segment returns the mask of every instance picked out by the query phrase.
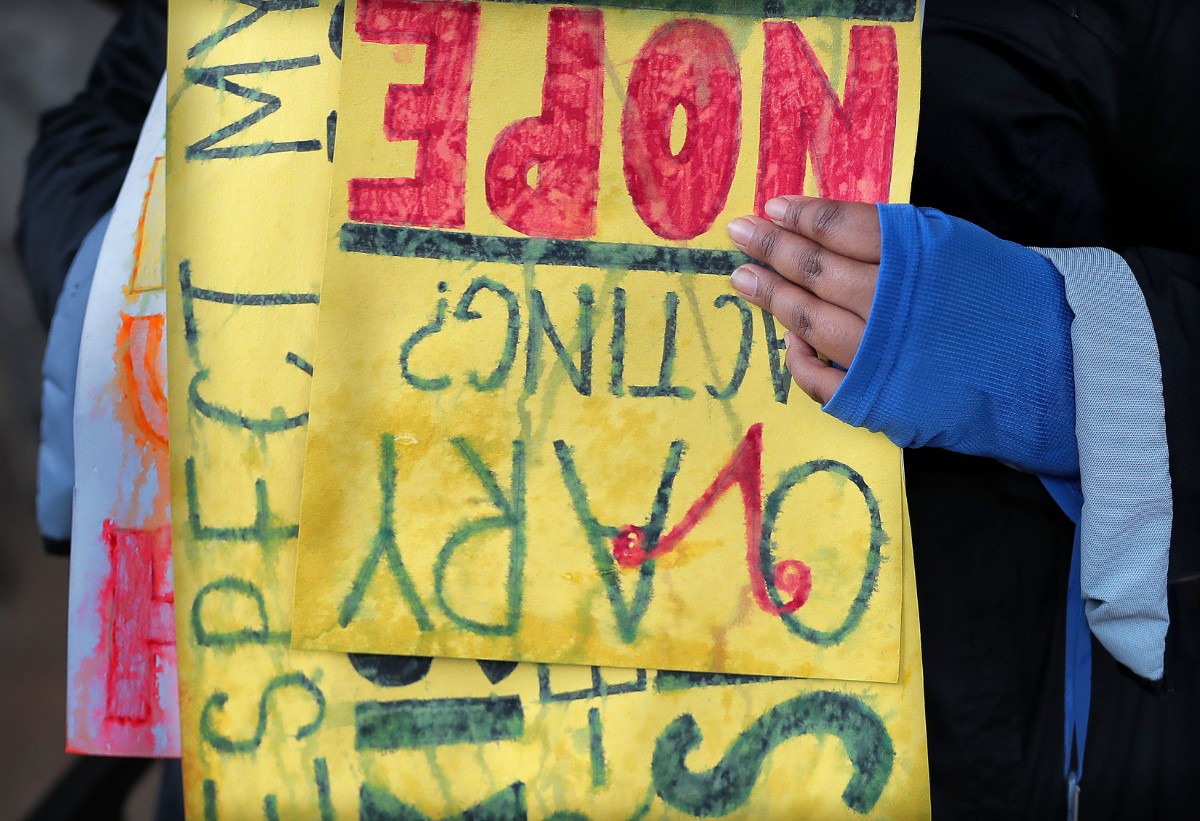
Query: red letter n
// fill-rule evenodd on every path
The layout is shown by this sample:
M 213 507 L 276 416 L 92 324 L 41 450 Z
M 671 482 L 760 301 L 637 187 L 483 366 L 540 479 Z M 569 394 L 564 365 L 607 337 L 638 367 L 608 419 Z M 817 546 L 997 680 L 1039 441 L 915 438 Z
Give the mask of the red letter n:
M 568 239 L 586 238 L 595 234 L 595 214 L 598 191 L 603 93 L 602 53 L 603 43 L 603 18 L 599 10 L 554 8 L 549 11 L 546 66 L 541 115 L 510 124 L 497 137 L 486 165 L 486 197 L 492 212 L 513 229 L 525 234 Z M 531 169 L 536 169 L 536 184 L 532 186 L 526 180 Z
M 756 209 L 761 215 L 764 202 L 777 195 L 803 193 L 806 162 L 810 153 L 820 196 L 863 202 L 886 202 L 889 196 L 898 98 L 898 62 L 894 29 L 884 26 L 856 26 L 851 29 L 844 98 L 841 103 L 808 43 L 794 22 L 773 21 L 765 23 L 764 77 L 761 104 L 761 134 Z
M 383 130 L 390 141 L 418 141 L 415 173 L 412 178 L 351 179 L 349 183 L 349 217 L 355 221 L 460 228 L 464 223 L 464 204 L 467 114 L 480 11 L 477 3 L 443 2 L 420 2 L 416 0 L 361 0 L 355 28 L 363 41 L 391 44 L 422 44 L 426 45 L 425 74 L 423 84 L 390 84 L 385 103 Z

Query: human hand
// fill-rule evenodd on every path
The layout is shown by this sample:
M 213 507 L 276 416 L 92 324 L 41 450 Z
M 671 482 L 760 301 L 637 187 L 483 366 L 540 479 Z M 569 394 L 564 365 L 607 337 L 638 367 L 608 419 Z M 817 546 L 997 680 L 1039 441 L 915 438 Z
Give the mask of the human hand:
M 858 350 L 875 293 L 881 250 L 881 231 L 875 205 L 797 196 L 783 196 L 769 200 L 763 208 L 770 221 L 753 216 L 736 219 L 728 227 L 729 236 L 740 250 L 766 265 L 749 264 L 738 267 L 731 276 L 731 283 L 744 299 L 776 316 L 786 329 L 786 365 L 801 391 L 822 405 L 828 402 L 842 381 L 845 372 L 824 360 L 849 366 Z

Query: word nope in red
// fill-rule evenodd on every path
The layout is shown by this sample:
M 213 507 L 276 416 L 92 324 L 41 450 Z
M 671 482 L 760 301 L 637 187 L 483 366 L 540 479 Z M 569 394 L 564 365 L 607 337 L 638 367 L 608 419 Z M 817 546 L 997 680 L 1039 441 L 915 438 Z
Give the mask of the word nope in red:
M 720 25 L 682 17 L 656 28 L 639 50 L 630 72 L 620 128 L 626 186 L 638 216 L 658 237 L 679 242 L 706 232 L 725 206 L 737 163 L 742 121 L 741 71 L 730 38 Z M 802 192 L 809 155 L 821 196 L 867 202 L 886 202 L 890 187 L 898 95 L 898 61 L 894 29 L 887 26 L 852 27 L 841 101 L 800 28 L 792 21 L 765 20 L 759 156 L 755 201 L 758 212 L 771 196 Z M 446 228 L 464 228 L 466 148 L 470 95 L 480 19 L 479 3 L 361 0 L 354 27 L 363 42 L 425 45 L 425 72 L 422 84 L 390 84 L 384 103 L 383 130 L 390 141 L 417 141 L 416 164 L 413 177 L 356 178 L 349 181 L 349 217 L 353 221 Z M 546 61 L 541 114 L 511 123 L 497 134 L 485 164 L 485 195 L 492 213 L 510 228 L 529 236 L 582 240 L 595 235 L 601 149 L 604 84 L 604 14 L 600 9 L 556 7 L 548 12 Z M 677 152 L 671 149 L 671 128 L 678 111 L 686 115 L 686 138 Z

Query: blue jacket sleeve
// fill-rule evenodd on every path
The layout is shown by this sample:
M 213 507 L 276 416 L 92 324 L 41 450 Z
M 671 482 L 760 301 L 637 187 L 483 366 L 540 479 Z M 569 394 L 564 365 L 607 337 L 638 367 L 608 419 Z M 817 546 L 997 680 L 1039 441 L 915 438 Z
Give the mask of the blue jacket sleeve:
M 882 252 L 877 288 L 859 351 L 825 410 L 845 422 L 882 432 L 901 447 L 933 446 L 999 459 L 1039 474 L 1054 497 L 1078 525 L 1081 550 L 1080 588 L 1090 629 L 1116 659 L 1138 675 L 1152 681 L 1163 678 L 1168 613 L 1166 592 L 1172 513 L 1159 353 L 1147 308 L 1129 267 L 1115 253 L 1092 248 L 1035 251 L 997 238 L 974 225 L 933 210 L 901 205 L 880 205 Z
M 849 424 L 881 432 L 901 447 L 934 446 L 968 454 L 992 457 L 1039 474 L 1070 477 L 1078 473 L 1070 328 L 1072 314 L 1065 297 L 1062 277 L 1050 262 L 1032 250 L 998 238 L 972 224 L 931 209 L 920 209 L 907 205 L 879 205 L 883 249 L 875 296 L 858 354 L 825 411 Z

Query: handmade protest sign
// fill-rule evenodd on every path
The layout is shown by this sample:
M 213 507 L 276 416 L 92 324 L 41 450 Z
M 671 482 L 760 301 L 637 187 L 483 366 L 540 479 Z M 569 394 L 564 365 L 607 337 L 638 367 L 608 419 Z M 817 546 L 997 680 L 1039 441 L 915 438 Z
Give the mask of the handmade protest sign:
M 802 680 L 625 669 L 304 651 L 289 647 L 303 459 L 331 168 L 329 134 L 337 101 L 340 7 L 332 2 L 245 3 L 176 1 L 170 6 L 168 159 L 168 301 L 175 569 L 185 792 L 189 818 L 551 818 L 828 817 L 918 818 L 929 815 L 919 638 L 908 536 L 898 528 L 888 544 L 904 569 L 900 674 L 897 683 Z
M 165 87 L 161 85 L 149 112 L 99 253 L 83 327 L 75 406 L 75 488 L 73 508 L 68 645 L 67 749 L 79 753 L 139 756 L 179 756 L 180 746 L 171 557 L 164 321 L 165 179 L 164 167 L 166 116 Z
M 297 572 L 294 642 L 297 647 L 895 681 L 898 667 L 901 588 L 899 451 L 884 439 L 834 421 L 792 387 L 781 351 L 782 327 L 734 295 L 725 278 L 739 262 L 723 227 L 776 194 L 802 191 L 869 201 L 906 198 L 916 125 L 917 24 L 828 18 L 764 19 L 760 3 L 703 4 L 741 14 L 700 15 L 675 2 L 670 10 L 505 3 L 409 4 L 364 0 L 348 4 L 336 154 Z

